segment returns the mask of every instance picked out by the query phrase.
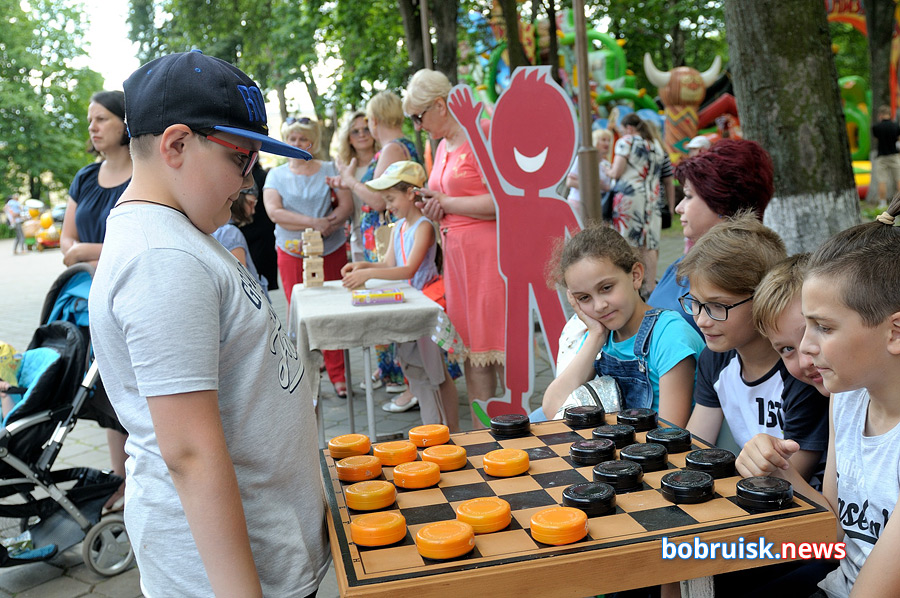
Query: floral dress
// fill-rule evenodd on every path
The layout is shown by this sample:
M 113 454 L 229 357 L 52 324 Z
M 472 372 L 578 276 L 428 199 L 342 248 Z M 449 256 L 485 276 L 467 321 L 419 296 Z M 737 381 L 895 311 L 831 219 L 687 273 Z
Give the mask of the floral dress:
M 652 250 L 659 248 L 661 225 L 661 216 L 658 204 L 660 177 L 664 160 L 662 152 L 657 145 L 636 135 L 625 135 L 618 140 L 615 146 L 615 155 L 625 157 L 627 161 L 626 169 L 616 183 L 613 204 L 613 228 L 618 232 L 633 246 Z

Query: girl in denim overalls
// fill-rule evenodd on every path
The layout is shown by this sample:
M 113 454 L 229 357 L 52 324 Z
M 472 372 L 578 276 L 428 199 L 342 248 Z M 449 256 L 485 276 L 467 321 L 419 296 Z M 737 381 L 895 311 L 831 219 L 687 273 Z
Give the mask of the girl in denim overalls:
M 595 376 L 609 375 L 616 379 L 622 392 L 623 408 L 646 407 L 658 411 L 660 417 L 678 426 L 685 426 L 690 414 L 697 357 L 704 347 L 701 337 L 676 313 L 649 307 L 639 294 L 644 276 L 644 268 L 634 251 L 618 233 L 606 227 L 592 227 L 579 232 L 560 251 L 554 269 L 555 282 L 566 287 L 568 300 L 586 329 L 580 340 L 580 347 L 571 362 L 548 387 L 543 398 L 542 409 L 551 419 L 571 392 Z

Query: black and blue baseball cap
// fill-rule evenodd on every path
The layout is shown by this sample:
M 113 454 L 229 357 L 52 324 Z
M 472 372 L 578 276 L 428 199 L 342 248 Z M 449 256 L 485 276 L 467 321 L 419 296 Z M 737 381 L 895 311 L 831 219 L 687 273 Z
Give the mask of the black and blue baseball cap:
M 171 54 L 151 61 L 137 69 L 124 83 L 126 122 L 129 137 L 135 137 L 147 134 L 158 135 L 171 125 L 183 124 L 195 130 L 217 130 L 262 142 L 260 151 L 288 157 L 308 160 L 313 157 L 310 153 L 269 137 L 264 97 L 257 84 L 238 68 L 220 59 L 208 56 L 196 49 L 190 52 Z

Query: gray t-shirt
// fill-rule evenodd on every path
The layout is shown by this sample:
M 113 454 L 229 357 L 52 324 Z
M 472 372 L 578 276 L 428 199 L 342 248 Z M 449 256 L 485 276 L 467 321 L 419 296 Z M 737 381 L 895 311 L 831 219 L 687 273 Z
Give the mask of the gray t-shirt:
M 146 596 L 212 596 L 211 588 L 154 433 L 147 397 L 216 389 L 224 432 L 237 477 L 255 561 L 265 596 L 302 597 L 314 592 L 328 568 L 328 542 L 324 523 L 325 507 L 318 463 L 312 389 L 294 345 L 259 285 L 222 245 L 193 226 L 183 214 L 163 206 L 135 205 L 115 208 L 109 217 L 103 253 L 94 278 L 90 296 L 91 332 L 96 358 L 109 398 L 128 434 L 125 521 L 141 574 L 142 588 Z
M 312 175 L 298 175 L 291 172 L 287 163 L 272 169 L 267 176 L 264 189 L 274 189 L 280 194 L 284 208 L 313 218 L 323 218 L 333 211 L 331 190 L 326 181 L 326 177 L 336 176 L 338 172 L 333 162 L 322 162 L 319 171 Z M 302 230 L 289 230 L 276 223 L 275 231 L 277 247 L 294 256 L 300 257 L 302 245 Z M 347 240 L 344 227 L 340 227 L 323 239 L 324 251 L 323 255 L 329 255 L 343 247 Z
M 246 267 L 252 277 L 259 282 L 267 298 L 269 297 L 268 292 L 268 282 L 266 278 L 259 274 L 251 255 L 246 239 L 238 227 L 231 222 L 212 232 L 212 236 L 224 246 L 230 252 L 237 248 L 243 249 L 245 255 Z

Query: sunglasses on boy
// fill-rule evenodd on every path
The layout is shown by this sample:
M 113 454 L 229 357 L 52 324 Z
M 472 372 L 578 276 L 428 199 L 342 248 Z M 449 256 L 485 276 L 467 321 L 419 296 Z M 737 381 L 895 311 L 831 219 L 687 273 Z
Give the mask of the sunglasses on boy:
M 691 297 L 687 293 L 678 298 L 681 306 L 686 313 L 693 316 L 699 316 L 702 307 L 710 319 L 717 321 L 727 321 L 729 310 L 746 303 L 753 299 L 752 295 L 746 299 L 731 305 L 727 305 L 716 302 L 711 302 L 703 303 Z
M 259 157 L 259 150 L 252 150 L 235 145 L 216 137 L 211 134 L 206 134 L 202 132 L 198 132 L 198 134 L 203 135 L 207 140 L 218 144 L 225 147 L 239 152 L 247 157 L 242 167 L 241 174 L 242 177 L 247 177 L 251 172 Z

